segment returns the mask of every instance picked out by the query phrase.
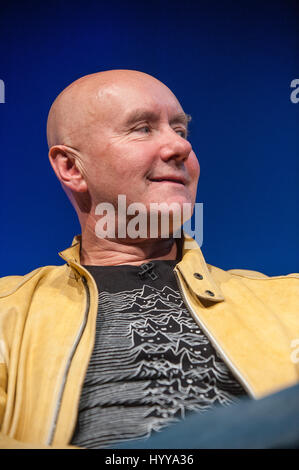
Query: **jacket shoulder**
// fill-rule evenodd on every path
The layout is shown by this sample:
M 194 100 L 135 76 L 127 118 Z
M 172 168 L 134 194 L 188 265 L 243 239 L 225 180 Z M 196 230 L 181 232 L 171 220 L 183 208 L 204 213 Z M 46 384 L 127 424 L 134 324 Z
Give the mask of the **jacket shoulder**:
M 299 273 L 293 273 L 285 275 L 269 276 L 261 272 L 253 270 L 241 269 L 234 269 L 224 270 L 220 268 L 216 267 L 212 265 L 207 265 L 209 270 L 211 274 L 221 281 L 229 280 L 233 277 L 238 278 L 244 278 L 248 279 L 259 280 L 284 279 L 295 278 L 299 279 Z
M 38 279 L 54 271 L 58 272 L 65 269 L 66 265 L 59 266 L 45 266 L 39 267 L 28 273 L 24 275 L 11 275 L 0 278 L 0 298 L 11 294 L 18 290 L 22 286 L 26 283 L 33 279 Z
M 230 270 L 226 271 L 232 275 L 236 276 L 249 278 L 254 279 L 284 279 L 295 278 L 299 279 L 299 273 L 295 273 L 285 274 L 273 276 L 269 276 L 263 273 L 256 271 L 252 270 L 238 269 L 232 269 Z
M 229 269 L 231 270 L 227 270 L 227 272 L 233 275 L 238 276 L 257 279 L 269 278 L 269 276 L 265 274 L 254 270 L 238 269 Z

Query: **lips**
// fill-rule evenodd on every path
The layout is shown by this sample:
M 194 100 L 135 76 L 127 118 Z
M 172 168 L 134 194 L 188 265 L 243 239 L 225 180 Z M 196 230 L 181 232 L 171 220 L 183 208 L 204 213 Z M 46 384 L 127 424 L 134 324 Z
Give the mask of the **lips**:
M 183 185 L 186 185 L 187 183 L 187 182 L 186 178 L 180 175 L 166 175 L 164 176 L 157 176 L 151 177 L 148 179 L 152 182 L 159 182 L 157 183 L 166 182 L 175 183 Z

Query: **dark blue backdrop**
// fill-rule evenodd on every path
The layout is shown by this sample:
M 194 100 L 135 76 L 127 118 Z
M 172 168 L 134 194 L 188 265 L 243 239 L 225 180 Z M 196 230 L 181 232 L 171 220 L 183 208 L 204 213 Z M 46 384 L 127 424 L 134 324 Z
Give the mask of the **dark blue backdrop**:
M 291 80 L 299 78 L 298 43 L 298 14 L 295 1 L 179 1 L 154 0 L 146 2 L 96 1 L 1 2 L 0 23 L 0 77 L 5 83 L 5 103 L 0 105 L 1 193 L 1 276 L 8 274 L 23 274 L 41 265 L 62 263 L 56 252 L 67 247 L 80 228 L 75 214 L 48 164 L 45 128 L 48 110 L 55 97 L 65 86 L 82 75 L 113 68 L 132 68 L 152 74 L 167 84 L 179 98 L 185 110 L 193 116 L 190 139 L 200 161 L 201 175 L 197 200 L 204 203 L 204 238 L 202 248 L 206 261 L 222 268 L 250 268 L 272 275 L 298 272 L 299 207 L 298 186 L 298 120 L 299 104 L 290 102 Z

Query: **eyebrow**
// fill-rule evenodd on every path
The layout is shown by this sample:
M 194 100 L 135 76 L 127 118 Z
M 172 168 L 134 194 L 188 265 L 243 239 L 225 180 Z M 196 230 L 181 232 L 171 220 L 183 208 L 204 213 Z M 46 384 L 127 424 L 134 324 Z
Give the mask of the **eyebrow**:
M 125 121 L 125 126 L 129 126 L 137 122 L 142 121 L 148 121 L 157 122 L 161 116 L 157 113 L 144 109 L 136 109 L 128 115 Z M 189 122 L 191 121 L 191 116 L 183 112 L 175 115 L 169 120 L 170 124 L 182 124 L 187 127 Z

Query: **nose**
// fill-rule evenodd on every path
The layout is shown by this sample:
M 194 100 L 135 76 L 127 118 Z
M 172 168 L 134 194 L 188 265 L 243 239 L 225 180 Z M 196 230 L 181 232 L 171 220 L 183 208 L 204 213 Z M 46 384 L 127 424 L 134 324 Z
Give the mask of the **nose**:
M 169 130 L 165 130 L 162 141 L 160 151 L 160 155 L 162 160 L 167 161 L 172 159 L 181 162 L 187 160 L 192 150 L 192 147 L 189 141 L 185 138 L 179 135 L 176 131 L 171 128 L 167 129 Z

